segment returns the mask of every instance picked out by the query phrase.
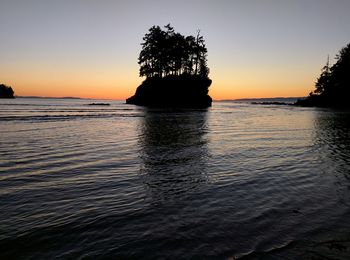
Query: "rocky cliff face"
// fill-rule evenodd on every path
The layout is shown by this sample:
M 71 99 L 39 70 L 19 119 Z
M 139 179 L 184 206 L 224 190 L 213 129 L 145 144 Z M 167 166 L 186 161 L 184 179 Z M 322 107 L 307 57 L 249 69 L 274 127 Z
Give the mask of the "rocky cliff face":
M 208 93 L 208 89 L 212 81 L 208 78 L 204 78 L 199 76 L 187 75 L 183 75 L 179 76 L 171 76 L 163 78 L 147 78 L 137 89 L 135 95 L 127 99 L 125 103 L 144 106 L 159 107 L 173 107 L 196 108 L 206 108 L 211 106 L 212 100 Z

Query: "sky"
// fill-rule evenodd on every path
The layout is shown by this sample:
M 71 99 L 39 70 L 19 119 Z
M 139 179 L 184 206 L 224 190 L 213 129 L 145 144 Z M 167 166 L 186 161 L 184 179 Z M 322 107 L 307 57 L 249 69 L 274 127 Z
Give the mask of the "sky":
M 139 68 L 137 61 L 143 36 L 151 26 L 171 24 L 177 32 L 186 35 L 195 35 L 199 28 L 205 40 L 208 51 L 208 65 L 210 69 L 210 77 L 213 81 L 209 93 L 215 100 L 222 99 L 305 96 L 314 89 L 314 83 L 326 62 L 328 54 L 332 63 L 336 54 L 350 42 L 350 0 L 293 0 L 175 0 L 138 0 L 58 0 L 0 0 L 0 83 L 12 86 L 17 96 L 48 96 L 55 97 L 70 96 L 90 98 L 124 99 L 134 94 L 136 87 L 145 79 L 139 77 Z

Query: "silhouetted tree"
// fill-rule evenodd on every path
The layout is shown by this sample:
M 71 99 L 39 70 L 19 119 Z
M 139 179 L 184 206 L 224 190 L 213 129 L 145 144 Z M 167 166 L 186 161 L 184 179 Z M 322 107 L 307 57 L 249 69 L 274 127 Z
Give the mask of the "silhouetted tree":
M 0 84 L 0 98 L 14 98 L 14 92 L 12 88 L 11 87 L 4 84 Z
M 336 63 L 330 67 L 329 57 L 326 64 L 322 69 L 322 71 L 315 84 L 316 89 L 310 93 L 307 99 L 298 101 L 297 104 L 304 105 L 328 106 L 333 107 L 350 107 L 350 44 L 340 50 L 339 54 L 336 55 Z
M 330 88 L 331 72 L 329 64 L 329 56 L 328 56 L 326 65 L 322 68 L 322 72 L 316 82 L 315 85 L 316 88 L 314 92 L 316 94 L 322 94 L 328 91 L 329 91 Z
M 139 56 L 140 72 L 140 77 L 145 75 L 151 77 L 155 75 L 162 76 L 162 71 L 164 64 L 165 49 L 166 35 L 164 31 L 158 26 L 154 26 L 149 29 L 149 33 L 148 33 L 143 37 L 144 43 L 142 43 L 142 49 Z
M 330 79 L 332 87 L 335 89 L 333 90 L 341 95 L 345 94 L 349 96 L 350 90 L 350 42 L 346 47 L 342 48 L 339 53 L 336 57 L 337 62 L 331 67 L 331 79 Z
M 207 51 L 203 38 L 198 31 L 197 36 L 184 36 L 179 33 L 175 33 L 174 28 L 169 24 L 164 26 L 165 30 L 163 30 L 158 26 L 152 26 L 143 38 L 142 49 L 140 53 L 138 63 L 140 66 L 140 76 L 153 77 L 161 77 L 171 75 L 180 75 L 184 74 L 197 75 L 204 77 L 207 77 L 209 73 L 209 69 L 207 66 Z

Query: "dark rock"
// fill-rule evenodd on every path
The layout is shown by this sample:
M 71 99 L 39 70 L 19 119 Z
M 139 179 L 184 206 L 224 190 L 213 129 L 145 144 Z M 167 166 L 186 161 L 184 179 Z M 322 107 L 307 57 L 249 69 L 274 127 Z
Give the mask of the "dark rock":
M 344 109 L 348 109 L 350 108 L 350 104 L 348 100 L 348 98 L 349 94 L 343 93 L 344 94 L 334 95 L 317 95 L 311 94 L 307 97 L 304 99 L 296 100 L 298 101 L 294 104 L 297 106 L 308 107 L 322 107 L 331 108 Z
M 110 106 L 110 104 L 108 103 L 91 103 L 87 105 L 91 106 Z
M 14 98 L 14 92 L 12 88 L 3 84 L 0 84 L 0 98 Z
M 258 105 L 290 105 L 290 103 L 283 102 L 279 102 L 275 101 L 277 102 L 251 102 L 251 104 Z
M 172 107 L 195 108 L 206 108 L 211 106 L 212 100 L 208 93 L 208 89 L 212 82 L 209 78 L 196 75 L 181 75 L 179 76 L 168 76 L 163 78 L 157 77 L 148 78 L 142 82 L 142 83 L 137 89 L 135 95 L 127 99 L 125 103 L 144 106 L 157 107 Z

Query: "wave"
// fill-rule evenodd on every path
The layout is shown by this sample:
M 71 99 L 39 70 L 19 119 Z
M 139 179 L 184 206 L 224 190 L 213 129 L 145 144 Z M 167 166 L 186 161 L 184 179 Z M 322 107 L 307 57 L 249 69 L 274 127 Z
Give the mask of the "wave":
M 95 118 L 93 119 L 99 118 L 103 118 L 124 117 L 144 117 L 144 115 L 137 113 L 124 114 L 116 113 L 110 113 L 106 114 L 105 113 L 101 114 L 86 114 L 64 115 L 41 115 L 33 116 L 29 115 L 21 116 L 0 116 L 0 121 L 62 121 L 73 120 L 84 119 Z

